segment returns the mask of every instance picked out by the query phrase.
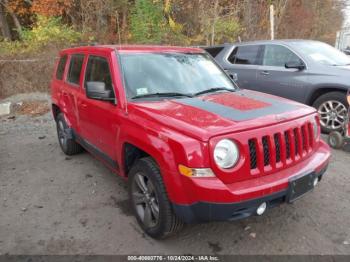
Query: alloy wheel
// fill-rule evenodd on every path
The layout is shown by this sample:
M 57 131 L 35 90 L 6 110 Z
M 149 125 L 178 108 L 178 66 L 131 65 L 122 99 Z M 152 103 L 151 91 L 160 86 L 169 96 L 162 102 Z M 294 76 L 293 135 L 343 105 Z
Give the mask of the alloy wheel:
M 341 128 L 343 125 L 346 119 L 347 115 L 347 109 L 345 105 L 338 101 L 334 100 L 328 100 L 330 101 L 326 101 L 320 105 L 318 109 L 318 113 L 320 117 L 320 123 L 322 126 L 331 130 L 335 130 Z
M 65 148 L 67 143 L 67 136 L 66 134 L 64 125 L 62 121 L 60 119 L 57 124 L 58 125 L 57 129 L 58 131 L 58 135 L 59 141 L 62 147 Z
M 154 185 L 150 179 L 146 176 L 140 173 L 136 173 L 132 185 L 132 199 L 137 215 L 142 222 L 146 228 L 150 228 L 154 227 L 158 224 L 159 220 L 159 204 L 157 194 Z

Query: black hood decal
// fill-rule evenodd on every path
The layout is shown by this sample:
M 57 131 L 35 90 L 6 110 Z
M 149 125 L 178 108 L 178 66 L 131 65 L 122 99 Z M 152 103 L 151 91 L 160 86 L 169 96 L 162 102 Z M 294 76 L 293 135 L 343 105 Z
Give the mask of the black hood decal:
M 263 108 L 248 110 L 239 110 L 235 108 L 227 106 L 211 101 L 207 101 L 198 97 L 193 98 L 189 98 L 177 99 L 176 101 L 180 103 L 201 109 L 218 115 L 225 118 L 235 121 L 241 121 L 248 120 L 260 117 L 267 115 L 276 114 L 281 114 L 288 111 L 292 111 L 297 109 L 297 105 L 290 104 L 271 97 L 269 97 L 262 95 L 254 94 L 243 91 L 239 91 L 235 94 L 248 98 L 254 99 L 263 102 L 270 104 Z

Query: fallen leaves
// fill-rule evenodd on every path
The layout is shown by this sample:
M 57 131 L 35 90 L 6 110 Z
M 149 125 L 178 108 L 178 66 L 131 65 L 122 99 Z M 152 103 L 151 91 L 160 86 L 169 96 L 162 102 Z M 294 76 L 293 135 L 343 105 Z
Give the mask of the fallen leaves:
M 22 101 L 24 102 L 18 103 L 16 104 L 13 110 L 18 114 L 23 115 L 38 116 L 43 115 L 50 111 L 49 105 L 48 105 L 47 101 Z

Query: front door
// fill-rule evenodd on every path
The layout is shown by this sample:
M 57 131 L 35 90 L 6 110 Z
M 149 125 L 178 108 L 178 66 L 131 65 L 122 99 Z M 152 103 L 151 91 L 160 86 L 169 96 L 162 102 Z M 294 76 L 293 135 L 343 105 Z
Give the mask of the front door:
M 304 63 L 296 54 L 284 46 L 275 44 L 270 44 L 265 46 L 263 52 L 262 65 L 258 67 L 256 90 L 283 97 L 301 102 L 303 102 L 306 94 L 304 90 L 307 86 L 308 82 L 308 76 L 307 69 L 300 70 L 298 69 L 289 69 L 284 66 L 287 62 Z
M 116 141 L 119 128 L 119 119 L 117 115 L 117 102 L 105 101 L 87 98 L 85 91 L 86 83 L 91 81 L 104 82 L 107 88 L 111 90 L 115 93 L 112 80 L 108 57 L 101 56 L 89 55 L 86 66 L 83 88 L 83 93 L 79 96 L 78 107 L 81 132 L 80 133 L 82 138 L 86 144 L 85 146 L 112 167 L 117 168 L 115 160 L 116 160 Z

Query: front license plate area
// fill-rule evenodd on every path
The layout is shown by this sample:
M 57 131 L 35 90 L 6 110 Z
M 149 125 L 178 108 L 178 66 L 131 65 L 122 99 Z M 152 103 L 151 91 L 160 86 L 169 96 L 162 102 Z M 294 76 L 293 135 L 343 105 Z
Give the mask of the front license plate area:
M 293 202 L 304 195 L 304 194 L 308 192 L 314 188 L 313 183 L 314 177 L 315 177 L 313 173 L 309 174 L 297 177 L 290 180 L 289 183 L 288 201 L 289 203 Z

